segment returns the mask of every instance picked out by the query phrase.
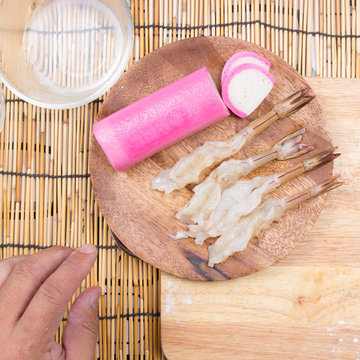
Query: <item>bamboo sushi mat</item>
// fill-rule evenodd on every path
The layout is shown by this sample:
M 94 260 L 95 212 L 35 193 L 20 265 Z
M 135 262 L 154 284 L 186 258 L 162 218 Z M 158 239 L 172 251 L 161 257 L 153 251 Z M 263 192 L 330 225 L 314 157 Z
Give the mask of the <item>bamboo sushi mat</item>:
M 98 353 L 99 359 L 131 359 L 135 358 L 158 359 L 163 358 L 160 345 L 159 271 L 149 265 L 122 252 L 115 246 L 108 228 L 96 204 L 89 177 L 88 154 L 91 127 L 103 98 L 79 108 L 63 111 L 47 110 L 33 106 L 17 98 L 5 87 L 6 107 L 6 118 L 4 128 L 0 135 L 0 235 L 0 260 L 22 254 L 28 254 L 55 245 L 76 247 L 89 242 L 98 246 L 99 252 L 97 263 L 80 289 L 97 284 L 103 288 L 100 310 L 100 331 Z M 136 0 L 129 0 L 135 26 L 133 55 L 128 66 L 160 46 L 185 38 L 207 35 L 228 36 L 253 42 L 269 49 L 287 61 L 304 76 L 351 77 L 360 77 L 360 0 L 355 0 Z M 60 339 L 66 320 L 66 315 L 56 337 Z

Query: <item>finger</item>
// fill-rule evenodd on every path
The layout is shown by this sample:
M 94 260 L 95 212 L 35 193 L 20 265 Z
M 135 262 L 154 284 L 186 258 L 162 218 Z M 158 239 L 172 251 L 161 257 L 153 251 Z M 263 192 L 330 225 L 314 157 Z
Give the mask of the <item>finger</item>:
M 0 290 L 0 318 L 8 324 L 16 322 L 21 316 L 27 307 L 33 297 L 41 285 L 61 264 L 72 252 L 73 250 L 63 247 L 53 247 L 46 250 L 42 251 L 30 256 L 26 256 L 20 261 L 14 260 L 16 265 L 5 265 L 7 273 L 11 267 L 13 267 Z
M 68 317 L 68 321 L 63 334 L 63 345 L 65 349 L 66 358 L 82 360 L 94 359 L 99 327 L 98 309 L 99 305 L 99 298 L 101 294 L 101 288 L 95 287 L 89 289 L 82 293 L 72 306 Z
M 0 289 L 5 282 L 5 281 L 8 277 L 14 268 L 16 264 L 17 263 L 24 260 L 25 256 L 16 256 L 18 257 L 13 257 L 13 258 L 0 261 Z
M 17 325 L 17 330 L 24 333 L 31 334 L 32 337 L 45 342 L 50 341 L 54 336 L 66 309 L 67 305 L 73 294 L 80 285 L 82 281 L 90 271 L 94 263 L 97 256 L 97 248 L 91 245 L 85 245 L 85 246 L 73 252 L 60 266 L 41 286 L 31 301 Z

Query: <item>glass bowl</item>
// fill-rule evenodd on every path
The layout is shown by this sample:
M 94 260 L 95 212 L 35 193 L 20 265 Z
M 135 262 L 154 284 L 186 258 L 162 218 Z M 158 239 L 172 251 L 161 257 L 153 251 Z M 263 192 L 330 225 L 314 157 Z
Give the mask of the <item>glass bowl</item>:
M 0 78 L 8 88 L 18 96 L 28 102 L 38 106 L 55 109 L 73 108 L 90 102 L 103 94 L 113 85 L 123 72 L 129 59 L 133 41 L 133 22 L 127 2 L 122 0 L 3 0 L 0 3 Z

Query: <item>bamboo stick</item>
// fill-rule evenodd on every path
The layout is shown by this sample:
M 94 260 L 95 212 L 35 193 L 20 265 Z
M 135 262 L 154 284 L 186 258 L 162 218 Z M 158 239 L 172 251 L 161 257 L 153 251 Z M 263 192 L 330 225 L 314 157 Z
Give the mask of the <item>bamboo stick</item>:
M 283 46 L 284 60 L 288 62 L 289 62 L 289 55 L 288 49 L 289 51 L 288 38 L 288 32 L 286 31 L 284 31 L 283 36 Z M 287 29 L 289 28 L 289 0 L 284 0 L 284 28 Z
M 0 230 L 4 229 L 4 219 L 3 204 L 4 200 L 3 196 L 4 188 L 3 180 L 5 176 L 0 176 Z M 5 130 L 3 130 L 0 134 L 0 171 L 4 171 L 4 151 L 5 143 L 4 138 Z M 3 248 L 1 248 L 0 253 L 0 260 L 2 260 L 6 258 Z M 0 91 L 4 91 L 2 87 L 0 87 Z M 5 108 L 4 111 L 6 111 Z
M 313 43 L 313 39 L 312 35 L 308 34 L 307 36 L 306 47 L 307 49 L 306 54 L 306 58 L 305 75 L 309 77 L 312 76 L 312 65 Z M 308 1 L 307 18 L 307 30 L 310 34 L 313 30 L 313 26 L 314 24 L 313 17 L 314 6 L 314 2 L 313 0 L 309 2 Z
M 6 153 L 5 162 L 5 171 L 12 171 L 12 154 L 13 136 L 14 132 L 13 130 L 14 126 L 13 111 L 13 104 L 11 103 L 7 110 L 6 119 L 9 119 L 7 128 L 6 129 L 7 139 L 6 137 L 6 142 L 8 146 Z M 4 230 L 4 235 L 6 239 L 6 244 L 10 244 L 10 236 L 11 206 L 10 208 L 11 200 L 11 176 L 7 175 L 5 179 L 4 204 L 4 221 L 5 225 Z M 12 249 L 7 247 L 6 252 L 6 258 L 12 257 Z
M 159 32 L 159 47 L 162 47 L 164 44 L 164 28 L 163 30 L 164 22 L 164 0 L 158 0 L 159 5 L 159 27 L 160 25 Z
M 274 44 L 275 48 L 275 53 L 280 56 L 280 52 L 279 33 L 278 26 L 279 28 L 279 11 L 280 13 L 279 6 L 279 0 L 275 0 L 275 7 L 274 11 L 275 15 L 275 23 L 274 23 L 276 28 L 275 29 L 275 40 Z
M 163 26 L 164 24 L 163 39 L 163 43 L 164 45 L 168 44 L 168 31 L 166 28 L 169 24 L 169 11 L 168 6 L 169 8 L 169 2 L 166 0 L 165 0 L 164 5 L 164 19 Z
M 232 20 L 234 24 L 232 28 L 233 28 L 233 35 L 231 35 L 235 38 L 238 38 L 238 27 L 236 24 L 237 21 L 239 21 L 239 15 L 238 17 L 239 11 L 239 2 L 238 0 L 234 0 L 233 2 L 232 11 Z
M 244 25 L 246 23 L 246 11 L 245 0 L 241 0 L 241 22 L 243 25 L 242 24 L 241 27 L 241 38 L 242 40 L 246 40 L 246 25 Z
M 170 28 L 168 32 L 168 42 L 170 43 L 174 41 L 174 33 L 176 33 L 176 30 L 173 30 L 173 27 L 176 26 L 176 14 L 174 13 L 174 9 L 176 9 L 176 6 L 175 1 L 171 1 L 168 3 L 169 9 L 169 21 L 168 21 Z
M 232 9 L 234 5 L 232 0 L 227 0 L 225 5 L 226 15 L 226 22 L 227 24 L 231 24 L 233 21 L 233 11 Z M 227 35 L 225 36 L 234 37 L 233 32 L 234 28 L 235 27 L 230 25 L 228 26 L 227 27 Z
M 15 225 L 19 230 L 19 244 L 24 245 L 26 242 L 24 228 L 22 225 L 25 221 L 25 207 L 26 209 L 25 193 L 26 179 L 19 176 L 19 180 L 17 192 L 17 200 L 19 203 L 21 215 L 20 216 L 19 223 Z M 24 104 L 22 109 L 19 111 L 24 113 L 24 120 L 22 128 L 22 138 L 19 137 L 20 145 L 24 148 L 19 153 L 21 157 L 21 166 L 19 163 L 18 171 L 26 174 L 26 162 L 27 156 L 26 156 L 28 137 L 28 117 L 26 114 L 26 104 Z M 0 194 L 0 215 L 2 212 L 1 210 L 2 204 L 1 205 L 2 200 Z M 25 248 L 21 249 L 20 253 L 23 254 L 25 253 Z M 1 175 L 0 178 L 0 192 L 2 192 L 1 181 Z M 0 163 L 1 161 L 1 145 L 0 147 Z M 1 215 L 0 217 L 0 230 L 1 228 Z M 0 169 L 2 167 L 0 164 Z
M 219 24 L 223 23 L 223 20 L 221 19 L 222 13 L 221 8 L 221 0 L 216 0 L 215 3 L 215 24 Z M 219 27 L 216 27 L 215 34 L 217 36 L 222 36 L 223 28 Z
M 288 55 L 289 53 L 288 60 L 289 64 L 294 67 L 293 60 L 293 34 L 290 30 L 288 33 L 288 43 L 289 41 L 288 50 Z M 293 0 L 288 0 L 289 2 L 289 29 L 293 29 L 294 28 L 293 23 L 294 25 L 294 9 Z
M 134 258 L 132 262 L 133 284 L 133 312 L 138 314 L 139 310 L 139 283 L 138 264 L 138 260 Z M 139 358 L 139 345 L 140 341 L 139 336 L 139 325 L 138 318 L 133 318 L 134 320 L 134 346 L 135 344 L 134 354 L 135 358 Z
M 301 73 L 302 69 L 302 63 L 303 58 L 302 53 L 303 55 L 303 35 L 301 31 L 298 36 L 299 41 L 298 39 L 299 44 L 298 49 L 298 59 L 297 68 L 300 73 Z M 299 30 L 303 31 L 304 29 L 303 25 L 304 19 L 304 0 L 300 0 L 299 3 Z
M 3 224 L 3 232 L 5 240 L 5 244 L 9 244 L 10 239 L 9 236 L 9 179 L 9 175 L 4 175 L 3 186 L 3 211 L 4 215 Z M 6 143 L 4 158 L 4 170 L 9 172 L 9 161 L 10 151 L 9 147 L 11 146 L 10 139 L 10 131 L 12 128 L 12 122 L 10 117 L 10 113 L 11 104 L 9 104 L 6 109 L 6 113 L 5 117 L 7 121 L 6 120 L 4 125 L 5 139 L 5 145 Z M 10 258 L 9 248 L 5 248 L 4 252 L 5 254 L 5 258 Z M 5 89 L 5 98 L 8 98 L 7 94 L 9 90 Z
M 266 15 L 266 24 L 271 24 L 271 10 L 269 11 L 270 7 L 271 9 L 270 0 L 266 0 L 266 10 L 267 8 Z M 266 43 L 265 45 L 268 50 L 272 49 L 271 48 L 271 31 L 268 27 L 266 30 L 265 36 L 266 34 Z
M 213 25 L 216 24 L 216 5 L 215 0 L 208 0 L 210 1 L 209 5 L 210 7 L 210 11 L 209 24 Z M 212 27 L 210 30 L 209 35 L 216 35 L 214 28 Z
M 346 49 L 345 53 L 346 59 L 346 77 L 351 77 L 351 41 L 350 37 L 347 37 L 346 42 Z M 350 36 L 351 32 L 351 22 L 350 11 L 351 9 L 350 4 L 350 0 L 346 0 L 344 1 L 345 11 L 345 21 L 346 25 L 345 34 Z
M 246 15 L 245 20 L 247 24 L 246 27 L 246 40 L 250 42 L 251 40 L 251 27 L 249 23 L 251 20 L 251 9 L 250 11 L 251 5 L 251 0 L 246 0 L 245 5 L 245 13 Z
M 106 289 L 105 295 L 106 303 L 106 314 L 111 315 L 111 252 L 113 250 L 109 250 L 107 255 L 105 251 L 103 251 L 104 257 L 103 261 L 106 265 L 105 269 Z M 111 357 L 111 344 L 112 340 L 111 331 L 111 325 L 112 319 L 105 319 L 106 324 L 107 338 L 106 337 L 107 343 L 107 352 Z M 108 230 L 108 225 L 104 222 L 104 236 L 105 244 L 107 245 L 111 244 L 111 236 Z M 109 252 L 110 256 L 108 256 Z
M 124 275 L 124 256 L 122 252 L 120 254 L 120 296 L 118 308 L 119 313 L 118 316 L 119 321 L 118 330 L 118 355 L 119 359 L 123 359 L 124 358 L 124 354 L 123 341 L 125 337 L 126 339 L 126 333 L 124 333 L 124 320 L 121 316 L 124 312 L 124 290 L 125 286 L 124 284 L 125 280 Z M 126 350 L 125 348 L 125 352 L 126 354 Z
M 336 48 L 336 39 L 329 36 L 324 36 L 324 55 L 322 60 L 322 64 L 323 70 L 322 76 L 332 76 L 333 73 L 336 73 L 336 50 L 332 48 L 334 43 Z M 332 34 L 335 30 L 335 21 L 334 6 L 334 2 L 330 0 L 323 0 L 324 4 L 323 8 L 324 14 L 324 26 L 323 31 L 327 34 Z
M 270 23 L 272 26 L 270 31 L 271 35 L 269 42 L 270 42 L 270 48 L 269 48 L 272 52 L 276 53 L 276 46 L 275 33 L 275 29 L 272 27 L 275 26 L 275 2 L 272 0 L 270 3 Z
M 211 11 L 210 7 L 210 0 L 204 0 L 204 27 L 205 25 L 204 34 L 205 36 L 209 36 L 210 34 L 210 30 L 208 26 L 209 25 L 211 20 L 210 19 L 209 12 Z M 207 10 L 209 10 L 210 8 L 210 11 Z
M 159 28 L 157 27 L 159 24 L 159 0 L 155 0 L 154 9 L 154 24 L 157 25 L 154 30 L 154 50 L 158 48 L 159 46 Z
M 180 10 L 179 11 L 179 18 L 181 19 L 180 23 L 182 28 L 181 32 L 179 32 L 179 39 L 183 39 L 186 38 L 186 5 L 187 1 L 186 0 L 182 0 L 182 2 L 179 0 L 179 9 L 182 9 Z
M 350 52 L 351 53 L 349 49 L 350 39 L 348 38 L 343 37 L 342 40 L 342 76 L 345 77 L 349 77 L 351 67 L 349 66 L 350 56 Z M 342 35 L 348 35 L 348 26 L 350 22 L 349 13 L 348 15 L 349 5 L 348 0 L 342 0 L 341 3 L 341 31 Z
M 311 47 L 310 49 L 306 46 L 308 46 L 308 35 L 304 34 L 302 38 L 301 67 L 299 65 L 299 70 L 302 75 L 306 75 L 306 71 L 307 61 L 308 57 L 307 56 L 308 52 L 311 51 Z M 303 1 L 303 17 L 302 30 L 307 31 L 308 23 L 308 8 L 309 2 L 307 1 Z
M 14 225 L 14 241 L 21 244 L 20 233 L 19 229 L 20 223 L 20 211 L 21 211 L 20 207 L 21 191 L 20 193 L 21 180 L 20 176 L 16 176 L 14 180 L 15 180 L 15 192 L 14 197 L 15 205 L 14 214 L 15 218 Z M 22 151 L 21 148 L 23 133 L 23 121 L 22 117 L 18 117 L 18 129 L 15 154 L 16 158 L 16 172 L 21 172 L 21 155 Z M 18 113 L 23 114 L 23 103 L 18 103 Z M 23 249 L 19 248 L 16 252 L 14 250 L 14 255 L 23 255 Z
M 341 58 L 342 46 L 341 39 L 339 38 L 337 38 L 337 74 L 336 76 L 340 77 L 341 75 L 342 64 L 341 63 Z M 336 30 L 335 34 L 337 35 L 341 35 L 341 23 L 340 4 L 340 0 L 336 0 L 336 7 L 335 11 L 336 17 Z
M 325 64 L 324 60 L 326 57 L 326 53 L 327 49 L 326 46 L 327 40 L 323 35 L 319 35 L 321 36 L 318 36 L 318 43 L 314 46 L 319 46 L 319 48 L 316 57 L 317 55 L 316 64 L 317 68 L 316 73 L 317 76 L 324 76 L 324 64 Z M 319 4 L 318 5 L 316 1 L 315 3 L 315 20 L 316 22 L 315 29 L 317 26 L 321 34 L 325 33 L 325 26 L 326 22 L 324 19 L 324 5 L 325 1 L 324 0 L 320 0 Z
M 154 319 L 150 317 L 149 322 L 149 344 L 150 358 L 153 358 L 154 350 L 154 333 L 153 329 Z M 148 288 L 148 299 L 149 313 L 153 308 L 153 287 L 154 285 L 149 283 Z M 149 280 L 153 279 L 152 272 L 152 267 L 149 265 L 147 265 L 147 275 Z
M 45 220 L 44 224 L 44 228 L 45 246 L 51 246 L 50 232 L 51 222 L 50 223 L 51 216 L 50 212 L 52 200 L 52 180 L 48 178 L 45 178 L 44 203 L 44 216 Z M 45 148 L 46 152 L 45 156 L 46 156 L 45 168 L 44 170 L 45 174 L 52 174 L 51 161 L 51 142 L 52 132 L 53 126 L 52 128 L 50 124 L 51 114 L 51 110 L 46 110 L 45 117 L 46 124 L 45 125 Z
M 176 24 L 180 27 L 182 24 L 182 0 L 175 0 L 175 6 L 177 1 L 177 8 L 174 7 L 174 8 L 176 11 Z M 181 31 L 180 29 L 176 31 L 176 39 L 181 39 L 182 33 L 182 29 Z
M 356 61 L 356 43 L 355 38 L 352 38 L 351 41 L 351 75 L 349 75 L 353 78 L 355 77 Z M 352 1 L 351 6 L 351 35 L 355 35 L 356 33 L 356 8 L 355 3 L 356 2 Z
M 297 61 L 297 50 L 299 47 L 299 42 L 298 44 L 299 39 L 299 35 L 294 31 L 292 34 L 292 66 L 296 69 L 298 68 Z M 297 19 L 297 8 L 298 10 L 297 4 L 297 0 L 292 0 L 292 25 L 294 30 L 298 30 L 299 29 L 299 25 Z
M 148 2 L 149 24 L 156 24 L 154 21 L 154 1 L 148 0 Z M 150 39 L 149 46 L 149 53 L 151 53 L 156 47 L 154 45 L 154 41 L 155 37 L 154 34 L 154 30 L 151 26 L 150 28 L 149 33 L 149 41 Z
M 193 0 L 189 1 L 188 2 L 188 19 L 190 19 L 190 21 L 188 21 L 188 26 L 194 27 L 195 23 L 196 12 L 195 7 L 196 9 L 195 1 Z M 192 28 L 190 31 L 190 37 L 195 37 L 195 29 Z
M 196 6 L 197 16 L 195 16 L 195 25 L 198 26 L 202 26 L 204 23 L 203 14 L 204 16 L 204 0 L 199 0 L 201 1 L 196 1 Z M 201 36 L 202 32 L 202 30 L 200 29 L 198 29 L 195 34 L 196 37 Z
M 254 26 L 254 40 L 255 44 L 260 45 L 260 41 L 261 36 L 260 31 L 260 24 L 258 23 L 260 20 L 260 12 L 259 14 L 260 8 L 260 2 L 259 0 L 255 0 L 254 3 L 254 10 L 252 11 L 254 15 L 254 21 L 256 21 L 255 25 Z
M 356 77 L 359 78 L 360 76 L 360 0 L 356 0 L 356 33 L 357 37 L 356 42 Z
M 229 17 L 230 15 L 228 11 L 229 4 L 228 0 L 223 0 L 223 24 L 229 24 Z M 225 26 L 224 31 L 224 36 L 229 37 L 229 30 L 230 32 L 229 26 Z
M 144 11 L 144 17 L 145 33 L 145 54 L 148 54 L 150 51 L 150 42 L 152 38 L 152 36 L 150 36 L 150 29 L 148 28 L 149 22 L 149 16 L 150 18 L 149 11 L 149 1 L 146 0 L 145 2 Z
M 154 352 L 155 358 L 159 358 L 160 356 L 160 345 L 159 328 L 159 324 L 158 317 L 154 315 L 153 319 L 154 345 Z M 154 299 L 158 299 L 160 295 L 159 289 L 158 286 L 160 281 L 159 280 L 159 271 L 155 268 L 153 266 L 152 271 L 152 278 L 154 279 L 153 284 L 153 297 Z M 159 310 L 158 305 L 158 301 L 154 301 L 154 303 L 152 307 L 155 314 L 157 314 Z
M 134 24 L 135 28 L 134 35 L 134 58 L 135 62 L 139 59 L 140 43 L 140 32 L 139 28 L 138 28 L 140 24 L 139 17 L 139 6 L 140 8 L 139 2 L 143 2 L 142 1 L 136 0 L 134 2 Z
M 147 269 L 149 265 L 144 262 L 143 261 L 143 266 L 144 286 L 144 305 L 145 303 L 144 310 L 147 314 L 148 313 L 150 309 L 149 307 L 148 294 L 149 281 Z M 145 329 L 145 357 L 146 359 L 150 359 L 150 347 L 149 342 L 150 338 L 149 331 L 149 317 L 146 316 L 144 325 Z
M 10 175 L 8 181 L 10 191 L 9 192 L 9 205 L 8 209 L 9 223 L 8 222 L 9 230 L 9 236 L 8 241 L 11 242 L 14 236 L 14 230 L 15 208 L 15 177 Z M 16 171 L 16 147 L 17 127 L 17 123 L 15 119 L 15 115 L 17 110 L 17 105 L 15 102 L 12 106 L 12 113 L 11 120 L 14 124 L 13 129 L 13 134 L 11 134 L 11 150 L 10 152 L 11 156 L 9 159 L 9 167 L 10 171 Z M 18 249 L 10 248 L 9 251 L 9 257 L 13 257 Z
M 139 271 L 139 309 L 140 313 L 144 313 L 144 283 L 143 266 L 143 262 L 139 261 L 138 265 Z M 144 339 L 145 335 L 145 319 L 144 315 L 139 317 L 140 325 L 140 355 L 142 360 L 145 356 L 145 343 Z
M 35 182 L 34 178 L 30 178 L 30 205 L 30 232 L 29 230 L 30 236 L 30 243 L 31 245 L 35 245 L 35 221 L 34 216 L 35 216 L 33 208 L 33 203 L 35 199 L 34 190 L 34 182 Z M 30 173 L 33 174 L 35 173 L 35 144 L 36 134 L 35 136 L 36 125 L 35 112 L 37 109 L 33 107 L 31 107 L 32 121 L 32 128 L 31 130 L 32 134 L 31 143 L 30 150 L 31 148 L 30 157 Z M 31 253 L 31 250 L 29 250 L 29 253 Z

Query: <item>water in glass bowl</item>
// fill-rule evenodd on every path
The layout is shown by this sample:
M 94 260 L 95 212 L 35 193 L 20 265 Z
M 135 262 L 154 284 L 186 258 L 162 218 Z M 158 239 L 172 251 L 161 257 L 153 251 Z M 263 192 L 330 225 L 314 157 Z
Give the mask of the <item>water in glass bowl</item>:
M 121 25 L 118 19 L 109 7 L 99 0 L 56 0 L 36 9 L 28 20 L 23 37 L 23 50 L 26 61 L 41 84 L 48 87 L 55 92 L 61 92 L 65 91 L 73 93 L 87 91 L 100 86 L 116 69 L 117 64 L 116 60 L 122 55 L 126 43 Z

